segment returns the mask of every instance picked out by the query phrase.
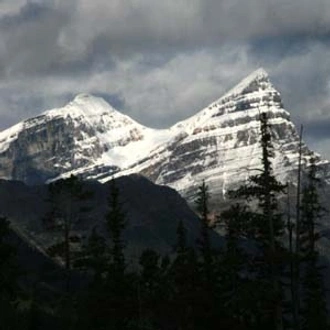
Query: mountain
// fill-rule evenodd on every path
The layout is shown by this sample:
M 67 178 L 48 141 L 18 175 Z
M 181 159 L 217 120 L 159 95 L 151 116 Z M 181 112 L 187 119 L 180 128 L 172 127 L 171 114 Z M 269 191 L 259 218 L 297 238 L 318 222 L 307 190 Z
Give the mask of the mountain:
M 112 173 L 120 170 L 119 164 L 123 166 L 118 157 L 116 162 L 111 161 L 111 153 L 115 148 L 129 150 L 132 142 L 143 141 L 152 134 L 153 130 L 144 127 L 128 117 L 118 112 L 102 99 L 85 94 L 81 94 L 63 108 L 49 110 L 38 116 L 24 121 L 4 131 L 0 135 L 0 178 L 19 180 L 31 184 L 44 182 L 49 179 L 74 170 L 85 168 L 92 166 L 102 165 L 105 171 Z
M 38 116 L 24 121 L 0 133 L 0 178 L 20 180 L 28 184 L 37 184 L 74 174 L 79 175 L 86 179 L 95 179 L 106 183 L 111 177 L 137 173 L 141 174 L 158 184 L 167 185 L 174 188 L 191 201 L 198 185 L 205 179 L 213 196 L 224 196 L 228 190 L 243 182 L 260 167 L 260 134 L 258 117 L 261 112 L 267 113 L 272 129 L 273 141 L 275 149 L 274 168 L 277 177 L 283 181 L 294 181 L 293 175 L 297 166 L 299 141 L 297 131 L 282 103 L 281 96 L 272 84 L 267 73 L 262 69 L 258 69 L 223 96 L 193 116 L 166 129 L 154 129 L 143 126 L 127 116 L 120 113 L 102 99 L 86 94 L 78 95 L 72 102 L 61 108 L 49 110 Z M 313 156 L 316 160 L 318 165 L 324 169 L 325 179 L 329 180 L 329 162 L 322 159 L 303 143 L 302 149 L 304 165 Z
M 85 300 L 86 291 L 90 278 L 90 272 L 74 270 L 67 271 L 61 266 L 60 259 L 48 252 L 50 247 L 63 241 L 63 230 L 48 226 L 44 220 L 46 214 L 50 211 L 49 190 L 48 185 L 36 185 L 30 186 L 18 181 L 0 180 L 0 213 L 11 221 L 9 234 L 5 236 L 5 241 L 16 249 L 12 259 L 19 272 L 20 298 L 15 300 L 24 316 L 22 324 L 26 324 L 32 329 L 63 329 L 63 322 L 59 315 L 58 306 L 63 306 L 63 297 L 67 297 L 68 293 L 74 298 L 76 308 L 68 311 L 78 313 L 82 313 L 81 305 Z M 168 187 L 156 185 L 140 175 L 132 175 L 114 179 L 120 193 L 119 199 L 125 213 L 127 221 L 124 233 L 125 251 L 129 280 L 137 278 L 132 276 L 131 270 L 138 276 L 139 258 L 144 250 L 151 249 L 163 256 L 173 257 L 177 238 L 177 229 L 179 221 L 183 223 L 186 230 L 186 241 L 191 246 L 197 246 L 197 240 L 200 236 L 200 221 L 196 215 L 189 207 L 184 199 L 174 190 Z M 80 201 L 79 205 L 71 204 L 70 223 L 72 229 L 70 232 L 71 260 L 75 261 L 82 243 L 86 243 L 88 237 L 94 228 L 107 240 L 109 236 L 105 222 L 105 215 L 108 210 L 108 200 L 113 182 L 102 184 L 97 181 L 82 181 L 82 190 L 91 193 L 88 200 Z M 223 239 L 217 234 L 210 230 L 210 235 L 213 246 L 218 247 L 223 244 Z M 1 269 L 15 267 L 10 263 L 6 263 Z M 88 212 L 76 212 L 83 206 Z M 31 309 L 31 301 L 37 305 L 36 309 Z M 65 304 L 67 310 L 71 305 Z M 3 318 L 1 318 L 1 330 L 3 323 Z M 2 307 L 5 306 L 2 298 Z M 6 252 L 6 248 L 1 251 Z
M 200 233 L 200 221 L 196 214 L 191 210 L 184 199 L 174 190 L 168 187 L 157 185 L 137 174 L 118 178 L 115 181 L 120 193 L 120 200 L 127 219 L 127 226 L 124 233 L 129 261 L 136 261 L 145 248 L 151 248 L 162 254 L 172 254 L 176 241 L 176 233 L 179 220 L 183 223 L 187 231 L 187 242 L 191 245 L 195 245 Z M 18 181 L 0 180 L 0 206 L 1 214 L 9 219 L 15 232 L 26 242 L 42 253 L 50 246 L 63 240 L 63 232 L 59 230 L 50 230 L 43 220 L 50 209 L 48 185 L 40 185 L 30 186 Z M 105 237 L 109 237 L 105 223 L 105 215 L 108 211 L 108 199 L 111 189 L 111 183 L 102 184 L 97 181 L 83 181 L 83 190 L 91 194 L 91 198 L 80 203 L 90 211 L 81 213 L 74 217 L 72 224 L 72 235 L 84 241 L 94 228 Z M 222 239 L 213 232 L 212 236 L 215 243 L 218 247 Z
M 295 181 L 294 173 L 297 166 L 299 151 L 299 137 L 296 129 L 290 118 L 290 114 L 284 109 L 280 94 L 271 83 L 268 74 L 262 69 L 258 69 L 219 99 L 195 115 L 175 125 L 170 129 L 181 132 L 176 139 L 171 141 L 170 145 L 163 148 L 161 153 L 162 157 L 157 155 L 158 161 L 150 166 L 145 162 L 132 169 L 137 170 L 158 183 L 169 185 L 177 190 L 191 201 L 198 185 L 204 180 L 209 185 L 211 193 L 216 197 L 225 195 L 228 190 L 244 182 L 250 175 L 258 173 L 256 169 L 261 167 L 260 129 L 259 116 L 260 112 L 266 112 L 271 126 L 275 155 L 273 163 L 274 170 L 278 178 L 283 181 Z M 321 159 L 319 155 L 311 151 L 304 143 L 302 149 L 302 160 L 305 165 L 311 157 L 315 158 L 319 166 L 324 168 L 326 177 L 329 177 L 329 162 Z

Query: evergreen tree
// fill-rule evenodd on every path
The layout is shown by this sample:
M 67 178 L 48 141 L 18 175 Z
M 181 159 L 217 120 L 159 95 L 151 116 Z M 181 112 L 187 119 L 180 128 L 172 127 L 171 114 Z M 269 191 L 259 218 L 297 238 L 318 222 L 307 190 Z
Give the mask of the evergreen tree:
M 104 281 L 105 275 L 108 268 L 108 262 L 109 257 L 107 249 L 107 245 L 104 237 L 98 234 L 96 227 L 93 227 L 92 231 L 88 238 L 87 244 L 84 245 L 81 252 L 75 262 L 75 267 L 88 272 L 88 273 L 92 273 L 93 281 L 92 279 L 92 284 L 96 284 Z
M 82 299 L 80 321 L 78 327 L 80 329 L 124 329 L 129 328 L 132 323 L 133 315 L 137 314 L 136 282 L 137 282 L 136 276 L 127 273 L 124 252 L 125 243 L 122 235 L 126 225 L 126 216 L 122 208 L 120 197 L 120 193 L 115 181 L 113 179 L 110 183 L 108 199 L 108 209 L 104 219 L 109 237 L 109 240 L 98 234 L 96 228 L 93 229 L 83 250 L 77 263 L 80 269 L 85 269 L 91 277 L 89 286 Z
M 17 266 L 15 260 L 15 248 L 7 242 L 9 231 L 9 223 L 7 219 L 3 217 L 0 217 L 0 295 L 1 299 L 8 301 L 13 301 L 16 297 L 18 288 L 17 283 L 18 271 Z
M 324 209 L 321 205 L 319 198 L 318 189 L 320 181 L 317 177 L 317 170 L 314 159 L 311 159 L 307 179 L 307 183 L 303 189 L 301 207 L 301 227 L 300 236 L 302 275 L 302 306 L 303 310 L 302 317 L 302 327 L 304 330 L 321 329 L 326 329 L 328 325 L 327 322 L 327 312 L 325 290 L 323 282 L 322 269 L 319 264 L 319 254 L 317 250 L 316 244 L 319 238 L 316 228 L 318 223 L 324 214 Z
M 156 311 L 159 327 L 161 329 L 171 329 L 175 327 L 175 322 L 173 317 L 174 315 L 173 308 L 173 304 L 170 302 L 173 302 L 174 291 L 173 287 L 174 287 L 173 281 L 174 282 L 172 274 L 172 263 L 170 258 L 166 255 L 161 258 L 160 263 L 160 277 L 159 296 L 159 300 L 157 305 Z
M 9 223 L 6 218 L 2 217 L 0 219 L 0 310 L 4 312 L 3 322 L 5 323 L 3 328 L 7 327 L 9 329 L 10 323 L 9 325 L 10 319 L 8 319 L 8 315 L 14 316 L 14 310 L 12 305 L 16 297 L 17 289 L 15 280 L 16 278 L 16 272 L 13 273 L 14 266 L 13 262 L 14 254 L 14 250 L 11 246 L 6 243 L 5 239 L 8 234 L 9 228 Z
M 185 330 L 197 328 L 197 318 L 200 310 L 198 307 L 198 293 L 200 290 L 200 284 L 198 266 L 197 256 L 193 248 L 187 246 L 186 230 L 182 221 L 179 221 L 177 229 L 177 239 L 175 251 L 175 258 L 173 261 L 171 269 L 171 275 L 173 279 L 172 297 L 171 301 L 175 323 L 179 329 Z
M 105 287 L 107 292 L 106 315 L 108 328 L 118 330 L 127 328 L 131 325 L 136 323 L 138 308 L 137 296 L 136 292 L 137 284 L 136 286 L 137 277 L 132 273 L 128 273 L 124 253 L 125 243 L 123 237 L 123 233 L 127 223 L 126 216 L 121 203 L 119 190 L 114 179 L 110 184 L 110 193 L 108 201 L 109 210 L 105 218 L 108 231 L 110 238 L 109 253 L 109 266 L 107 272 Z
M 100 329 L 104 328 L 106 320 L 106 311 L 102 305 L 106 305 L 106 287 L 105 282 L 109 264 L 109 256 L 107 252 L 107 247 L 105 239 L 97 232 L 96 227 L 94 227 L 89 237 L 86 246 L 84 244 L 80 257 L 76 262 L 76 267 L 87 272 L 87 275 L 91 277 L 86 291 L 80 296 L 79 319 L 77 329 Z
M 225 249 L 222 254 L 220 274 L 222 285 L 222 306 L 226 312 L 227 318 L 235 322 L 236 326 L 243 323 L 247 326 L 253 325 L 253 317 L 256 312 L 253 308 L 257 303 L 250 300 L 252 296 L 250 290 L 253 290 L 252 281 L 246 277 L 248 270 L 248 260 L 252 257 L 244 251 L 243 244 L 250 236 L 249 230 L 250 228 L 251 213 L 247 205 L 242 205 L 236 202 L 227 210 L 221 213 L 219 220 L 224 225 L 226 244 Z
M 320 187 L 321 183 L 319 178 L 317 178 L 317 168 L 315 164 L 315 160 L 311 158 L 309 169 L 307 176 L 307 182 L 303 188 L 302 194 L 301 209 L 301 222 L 300 241 L 302 257 L 304 259 L 308 259 L 309 255 L 312 255 L 317 252 L 316 247 L 316 243 L 319 239 L 319 235 L 316 230 L 317 223 L 321 220 L 326 210 L 322 206 L 319 199 L 318 188 Z
M 83 189 L 82 181 L 77 177 L 72 175 L 68 178 L 59 180 L 48 184 L 48 200 L 50 207 L 43 220 L 46 229 L 58 233 L 58 242 L 50 246 L 47 251 L 50 256 L 59 258 L 64 263 L 65 271 L 64 280 L 65 286 L 64 290 L 66 291 L 58 300 L 55 312 L 58 316 L 62 329 L 72 329 L 77 321 L 77 297 L 72 291 L 72 285 L 71 281 L 72 275 L 72 271 L 77 253 L 72 247 L 81 244 L 79 236 L 75 236 L 73 232 L 73 228 L 81 219 L 83 213 L 89 210 L 86 206 L 81 204 L 90 198 L 91 194 Z
M 160 329 L 160 319 L 159 314 L 162 304 L 162 300 L 166 300 L 166 297 L 161 295 L 162 278 L 161 259 L 160 255 L 152 249 L 145 249 L 141 255 L 139 261 L 141 268 L 140 276 L 137 289 L 138 307 L 139 308 L 137 329 Z
M 83 191 L 82 183 L 78 177 L 71 175 L 69 178 L 56 181 L 49 184 L 49 194 L 50 210 L 44 218 L 44 224 L 48 230 L 58 231 L 62 234 L 59 242 L 52 245 L 48 250 L 49 254 L 54 257 L 59 257 L 63 259 L 65 268 L 68 270 L 72 269 L 72 264 L 73 252 L 71 248 L 71 243 L 79 238 L 73 236 L 72 231 L 73 225 L 79 221 L 83 211 L 84 213 L 87 209 L 81 206 L 81 202 L 91 197 L 90 194 Z
M 106 216 L 106 223 L 111 242 L 110 254 L 111 258 L 111 269 L 112 275 L 116 274 L 120 277 L 124 274 L 126 266 L 125 261 L 124 251 L 125 245 L 123 238 L 123 232 L 125 228 L 126 224 L 126 217 L 121 205 L 120 196 L 119 190 L 116 184 L 114 178 L 111 182 L 111 188 L 110 195 L 108 200 L 109 210 Z
M 195 201 L 196 205 L 196 208 L 201 220 L 201 229 L 200 236 L 198 240 L 199 249 L 201 254 L 202 270 L 204 278 L 206 285 L 211 286 L 213 281 L 213 271 L 214 269 L 211 244 L 210 237 L 209 209 L 209 201 L 210 195 L 208 189 L 208 187 L 203 180 L 203 182 L 199 188 L 198 187 L 197 197 Z
M 301 247 L 300 246 L 301 241 L 300 237 L 301 231 L 301 215 L 300 217 L 301 209 L 301 185 L 302 163 L 302 146 L 303 126 L 301 125 L 300 133 L 299 138 L 299 151 L 298 164 L 297 183 L 296 206 L 296 216 L 295 231 L 296 235 L 295 244 L 295 252 L 293 255 L 291 252 L 292 266 L 293 273 L 292 276 L 292 296 L 293 316 L 294 326 L 295 330 L 301 330 L 300 309 L 300 251 Z
M 285 186 L 276 180 L 273 171 L 271 161 L 274 153 L 271 138 L 271 132 L 266 113 L 262 113 L 260 116 L 262 163 L 261 173 L 250 177 L 247 185 L 241 187 L 233 193 L 234 197 L 244 199 L 248 201 L 257 200 L 257 208 L 249 217 L 249 225 L 251 226 L 248 230 L 250 236 L 260 247 L 261 254 L 254 257 L 253 268 L 258 279 L 259 295 L 260 303 L 263 307 L 262 315 L 261 326 L 268 326 L 274 329 L 279 330 L 283 329 L 282 302 L 283 298 L 281 284 L 281 269 L 285 266 L 286 254 L 282 244 L 284 229 L 284 224 L 280 210 L 279 212 L 278 196 L 284 192 Z
M 215 259 L 215 253 L 211 243 L 211 233 L 209 217 L 209 200 L 210 196 L 207 185 L 203 182 L 197 191 L 197 197 L 195 201 L 197 209 L 201 222 L 201 226 L 200 235 L 197 241 L 199 250 L 199 285 L 197 290 L 199 309 L 197 313 L 198 314 L 197 327 L 203 328 L 205 326 L 210 328 L 214 327 L 217 322 L 215 321 L 219 318 L 218 297 L 217 269 Z
M 24 313 L 20 312 L 17 307 L 18 302 L 21 301 L 22 295 L 18 283 L 19 275 L 20 275 L 16 259 L 16 250 L 8 241 L 10 228 L 9 227 L 9 221 L 4 217 L 0 217 L 0 316 L 0 329 L 19 329 L 21 323 L 24 319 Z

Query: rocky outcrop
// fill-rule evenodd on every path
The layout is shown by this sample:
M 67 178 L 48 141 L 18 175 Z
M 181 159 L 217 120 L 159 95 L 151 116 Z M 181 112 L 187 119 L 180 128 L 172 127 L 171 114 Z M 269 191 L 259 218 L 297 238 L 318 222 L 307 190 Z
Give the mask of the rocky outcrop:
M 176 125 L 170 129 L 182 131 L 182 138 L 166 146 L 162 151 L 162 156 L 158 156 L 159 162 L 153 163 L 149 160 L 145 161 L 142 173 L 158 183 L 168 185 L 179 191 L 189 200 L 193 199 L 198 185 L 204 180 L 209 186 L 211 193 L 216 196 L 223 196 L 229 190 L 242 183 L 251 175 L 256 174 L 261 165 L 260 130 L 259 116 L 261 112 L 266 112 L 271 126 L 275 155 L 273 162 L 274 170 L 278 178 L 284 182 L 295 181 L 296 177 L 295 173 L 297 166 L 299 151 L 299 138 L 295 127 L 290 119 L 290 115 L 284 108 L 279 92 L 273 87 L 265 70 L 259 69 L 244 80 L 224 96 L 204 109 L 194 116 Z M 321 159 L 319 155 L 312 151 L 303 143 L 302 152 L 303 164 L 307 164 L 311 157 L 315 158 L 318 164 L 325 169 L 324 173 L 327 180 L 329 175 L 329 162 Z M 141 163 L 135 171 L 140 171 Z
M 106 152 L 115 146 L 125 146 L 131 142 L 141 139 L 142 135 L 138 124 L 111 108 L 105 101 L 86 95 L 78 95 L 73 102 L 62 108 L 48 111 L 37 117 L 29 119 L 5 131 L 0 134 L 0 177 L 23 181 L 29 184 L 43 183 L 48 180 L 78 169 L 95 166 Z M 116 166 L 104 166 L 107 173 L 118 170 Z M 106 137 L 109 131 L 116 131 L 112 139 Z

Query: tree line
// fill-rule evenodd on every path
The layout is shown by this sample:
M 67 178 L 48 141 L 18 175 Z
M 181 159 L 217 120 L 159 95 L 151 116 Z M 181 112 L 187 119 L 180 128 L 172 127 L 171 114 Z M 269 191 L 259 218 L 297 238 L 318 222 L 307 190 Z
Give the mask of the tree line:
M 288 212 L 284 212 L 280 204 L 287 196 L 288 185 L 281 184 L 273 174 L 272 159 L 274 154 L 271 131 L 266 114 L 260 114 L 260 121 L 262 166 L 259 173 L 250 177 L 247 183 L 228 194 L 232 200 L 218 217 L 217 222 L 225 231 L 223 248 L 214 249 L 211 237 L 212 230 L 209 218 L 209 202 L 210 196 L 207 185 L 203 182 L 196 194 L 196 209 L 200 219 L 200 234 L 194 247 L 187 244 L 187 232 L 182 221 L 178 221 L 176 243 L 170 256 L 164 256 L 151 249 L 145 249 L 140 256 L 137 267 L 129 267 L 125 255 L 125 248 L 129 242 L 125 242 L 123 235 L 128 220 L 120 200 L 120 192 L 113 179 L 108 198 L 108 211 L 104 219 L 108 238 L 101 235 L 95 227 L 80 251 L 73 251 L 71 245 L 74 238 L 70 230 L 77 214 L 89 211 L 81 208 L 81 201 L 89 198 L 88 193 L 82 191 L 81 181 L 75 177 L 49 184 L 51 209 L 44 219 L 45 226 L 50 230 L 58 229 L 62 234 L 62 239 L 48 250 L 49 254 L 63 260 L 65 286 L 63 290 L 53 293 L 50 288 L 45 296 L 20 284 L 20 270 L 15 261 L 15 250 L 5 239 L 10 224 L 3 217 L 0 222 L 0 329 L 141 329 L 187 330 L 202 329 L 273 330 L 292 329 L 296 330 L 329 329 L 327 310 L 326 291 L 323 280 L 323 270 L 317 246 L 320 237 L 317 227 L 325 211 L 320 202 L 318 188 L 321 183 L 317 174 L 317 168 L 312 158 L 308 167 L 306 177 L 301 183 L 301 150 L 299 160 L 297 198 L 294 217 Z M 78 291 L 72 287 L 72 270 L 76 268 L 86 281 Z

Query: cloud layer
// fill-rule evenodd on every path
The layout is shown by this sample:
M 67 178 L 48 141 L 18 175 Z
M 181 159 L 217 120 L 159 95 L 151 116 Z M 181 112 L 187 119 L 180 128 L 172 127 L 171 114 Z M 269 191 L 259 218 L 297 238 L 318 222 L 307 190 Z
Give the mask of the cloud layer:
M 329 134 L 326 123 L 330 123 L 330 60 L 328 55 L 330 50 L 330 2 L 325 0 L 280 0 L 274 1 L 266 0 L 170 0 L 166 1 L 152 0 L 42 0 L 0 0 L 0 102 L 1 128 L 5 128 L 21 119 L 37 114 L 46 109 L 62 105 L 76 94 L 82 92 L 90 92 L 103 96 L 121 110 L 144 124 L 156 127 L 164 127 L 193 114 L 220 96 L 247 74 L 261 66 L 267 70 L 283 97 L 284 103 L 297 124 L 304 123 L 306 127 L 306 138 L 310 144 L 330 159 Z

